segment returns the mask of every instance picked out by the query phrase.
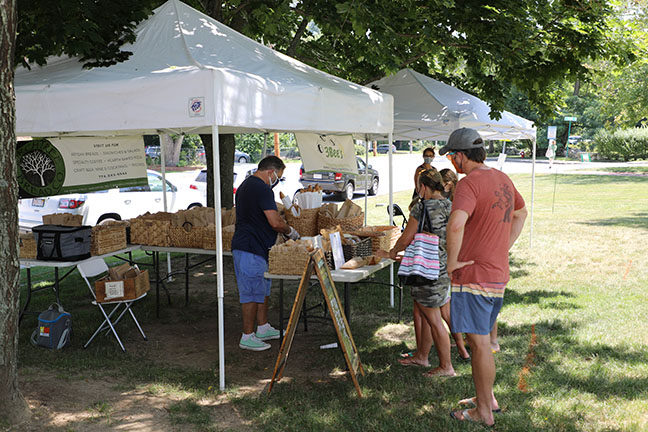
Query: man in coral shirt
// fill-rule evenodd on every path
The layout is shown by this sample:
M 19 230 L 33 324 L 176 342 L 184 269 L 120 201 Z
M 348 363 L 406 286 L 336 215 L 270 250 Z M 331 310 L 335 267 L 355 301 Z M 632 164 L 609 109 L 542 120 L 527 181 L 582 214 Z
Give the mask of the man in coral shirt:
M 461 127 L 451 134 L 445 146 L 441 148 L 440 154 L 447 154 L 458 173 L 467 174 L 457 185 L 447 232 L 448 272 L 451 276 L 451 322 L 452 332 L 466 333 L 472 352 L 472 373 L 477 396 L 460 401 L 475 408 L 452 412 L 451 416 L 458 420 L 479 422 L 490 426 L 494 424 L 493 412 L 499 412 L 499 407 L 493 393 L 495 366 L 489 334 L 493 328 L 502 305 L 505 287 L 509 279 L 508 251 L 521 232 L 527 213 L 524 201 L 507 175 L 483 164 L 486 156 L 483 139 L 476 130 Z

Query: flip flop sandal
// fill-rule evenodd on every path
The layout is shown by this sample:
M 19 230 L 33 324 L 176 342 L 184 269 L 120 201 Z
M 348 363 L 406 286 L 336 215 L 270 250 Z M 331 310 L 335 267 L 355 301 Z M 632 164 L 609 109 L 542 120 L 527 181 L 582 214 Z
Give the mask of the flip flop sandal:
M 471 362 L 471 358 L 470 356 L 466 357 L 465 358 L 459 355 L 458 356 L 458 360 L 463 363 L 469 363 Z
M 469 409 L 464 409 L 466 410 L 460 411 L 461 413 L 462 419 L 457 416 L 455 411 L 451 411 L 450 413 L 450 417 L 455 420 L 469 422 L 478 424 L 488 428 L 494 428 L 494 423 L 491 425 L 489 425 L 471 418 L 469 414 L 468 413 Z
M 412 357 L 407 357 L 409 358 L 402 358 L 398 360 L 398 363 L 403 366 L 413 366 L 430 367 L 429 363 L 427 364 L 423 364 L 417 361 Z
M 474 400 L 474 398 L 467 398 L 469 399 L 464 399 L 459 401 L 459 404 L 462 405 L 470 405 L 472 408 L 476 408 L 476 404 Z M 495 413 L 500 413 L 502 412 L 501 408 L 496 408 L 498 409 L 492 409 L 492 412 Z

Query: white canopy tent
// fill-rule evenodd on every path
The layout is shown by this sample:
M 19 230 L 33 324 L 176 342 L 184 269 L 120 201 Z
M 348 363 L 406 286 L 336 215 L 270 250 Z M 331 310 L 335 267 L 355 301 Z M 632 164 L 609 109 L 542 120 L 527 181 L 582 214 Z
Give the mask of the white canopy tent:
M 221 207 L 218 133 L 285 131 L 305 131 L 334 134 L 391 134 L 393 126 L 393 97 L 327 74 L 277 52 L 244 36 L 177 0 L 169 0 L 138 26 L 134 43 L 122 49 L 134 52 L 127 61 L 105 68 L 84 69 L 77 58 L 51 58 L 46 66 L 29 70 L 18 68 L 15 76 L 17 135 L 53 137 L 64 135 L 90 136 L 171 133 L 212 133 L 214 146 L 215 208 Z M 223 313 L 223 271 L 221 230 L 216 229 L 219 344 L 219 366 L 220 388 L 225 388 Z M 216 211 L 215 226 L 221 226 L 221 215 Z
M 472 128 L 478 131 L 485 140 L 505 140 L 528 139 L 533 141 L 530 231 L 530 242 L 533 237 L 533 209 L 535 182 L 536 140 L 536 129 L 532 122 L 507 111 L 502 112 L 499 120 L 490 119 L 490 106 L 480 99 L 457 88 L 441 82 L 410 69 L 403 69 L 395 74 L 370 83 L 368 86 L 394 96 L 394 123 L 393 140 L 437 140 L 446 141 L 452 131 L 464 127 Z
M 514 139 L 536 139 L 536 130 L 532 122 L 504 110 L 499 120 L 490 119 L 490 106 L 480 99 L 459 89 L 409 69 L 403 69 L 394 75 L 383 78 L 370 84 L 371 87 L 394 96 L 394 128 L 393 135 L 395 140 L 438 140 L 445 141 L 453 130 L 463 127 L 476 129 L 485 140 Z

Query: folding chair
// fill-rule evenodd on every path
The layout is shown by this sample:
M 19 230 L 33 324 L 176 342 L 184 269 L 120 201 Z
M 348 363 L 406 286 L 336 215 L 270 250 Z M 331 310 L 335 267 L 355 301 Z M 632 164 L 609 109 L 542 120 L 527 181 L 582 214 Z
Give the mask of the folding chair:
M 148 340 L 133 312 L 131 308 L 134 302 L 146 296 L 147 292 L 135 299 L 97 302 L 94 288 L 88 278 L 97 276 L 108 272 L 108 267 L 102 257 L 83 261 L 77 265 L 77 269 L 85 281 L 89 288 L 93 298 L 92 304 L 98 307 L 104 317 L 104 320 L 84 346 L 84 350 L 88 346 L 98 333 L 104 330 L 111 331 L 117 340 L 123 352 L 126 351 L 123 344 L 116 331 L 115 327 L 126 312 L 129 312 L 145 341 Z M 111 321 L 112 316 L 122 307 L 124 307 L 116 320 Z M 103 308 L 108 305 L 115 305 L 112 310 L 108 315 Z

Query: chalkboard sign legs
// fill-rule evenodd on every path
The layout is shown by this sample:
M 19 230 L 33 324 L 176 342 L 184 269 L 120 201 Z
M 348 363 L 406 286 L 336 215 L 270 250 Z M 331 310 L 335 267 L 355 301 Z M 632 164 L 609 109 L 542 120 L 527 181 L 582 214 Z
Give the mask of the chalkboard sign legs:
M 303 311 L 305 298 L 313 270 L 315 271 L 332 320 L 338 337 L 339 343 L 343 353 L 358 395 L 362 398 L 362 393 L 357 378 L 358 372 L 364 375 L 364 371 L 357 348 L 354 342 L 346 316 L 350 308 L 349 299 L 350 295 L 349 284 L 345 283 L 345 296 L 344 312 L 341 307 L 340 300 L 328 266 L 325 261 L 322 251 L 318 249 L 312 253 L 303 273 L 295 299 L 289 320 L 285 336 L 282 340 L 281 346 L 271 381 L 268 386 L 268 393 L 270 393 L 275 381 L 279 381 L 282 377 L 298 323 L 300 315 Z M 283 333 L 283 314 L 280 310 L 280 332 Z M 283 303 L 283 285 L 280 281 L 280 302 Z

